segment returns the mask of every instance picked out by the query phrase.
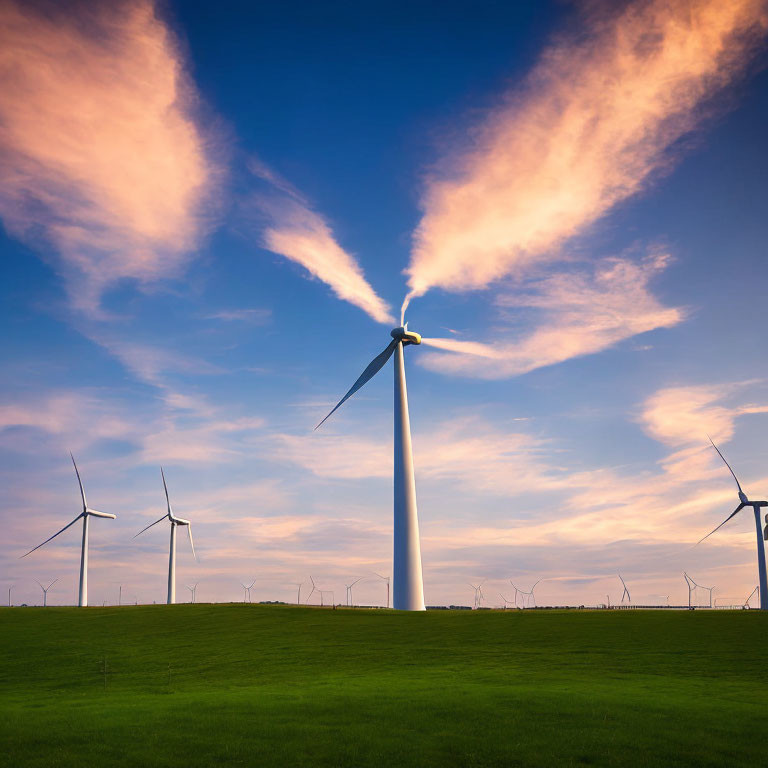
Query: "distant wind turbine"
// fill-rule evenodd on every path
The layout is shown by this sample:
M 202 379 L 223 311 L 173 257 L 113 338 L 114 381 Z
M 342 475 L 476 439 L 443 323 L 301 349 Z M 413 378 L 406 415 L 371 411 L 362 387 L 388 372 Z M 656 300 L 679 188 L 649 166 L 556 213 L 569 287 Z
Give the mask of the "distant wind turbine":
M 709 607 L 712 608 L 712 593 L 715 587 L 706 587 L 698 584 L 685 572 L 683 573 L 688 589 L 688 604 L 689 610 L 692 606 L 692 601 L 691 597 L 696 588 L 702 589 L 709 592 Z
M 354 607 L 352 596 L 352 588 L 358 583 L 364 579 L 364 577 L 361 577 L 349 584 L 344 586 L 346 586 L 347 607 Z
M 310 600 L 312 595 L 316 590 L 316 586 L 312 576 L 310 574 L 310 580 L 312 587 L 312 588 L 307 598 L 306 603 L 307 604 L 309 604 L 309 600 Z
M 387 588 L 387 596 L 386 607 L 389 608 L 390 606 L 390 576 L 384 576 L 376 572 L 374 572 L 375 575 L 386 582 Z
M 409 331 L 405 323 L 391 331 L 392 341 L 367 367 L 345 395 L 315 429 L 322 425 L 336 410 L 380 371 L 394 353 L 395 354 L 394 379 L 394 533 L 393 571 L 394 581 L 393 608 L 401 610 L 425 610 L 423 591 L 422 567 L 415 482 L 404 360 L 404 346 L 421 344 L 421 336 L 417 333 Z
M 538 579 L 528 592 L 518 588 L 510 581 L 513 587 L 516 591 L 516 601 L 518 593 L 521 596 L 522 608 L 530 607 L 531 602 L 533 603 L 533 607 L 536 607 L 536 603 L 534 591 L 536 586 L 540 583 L 541 579 Z
M 244 590 L 244 602 L 250 603 L 251 601 L 250 591 L 255 583 L 254 579 L 249 586 L 244 583 L 240 583 Z
M 503 605 L 505 611 L 506 610 L 508 604 L 512 604 L 514 602 L 511 600 L 506 598 L 503 594 L 499 593 L 499 595 L 503 601 Z
M 623 586 L 623 591 L 621 599 L 620 604 L 624 604 L 624 600 L 626 596 L 628 604 L 631 604 L 631 598 L 630 593 L 625 582 L 620 574 L 617 574 L 621 581 Z
M 712 445 L 728 468 L 736 483 L 740 502 L 736 509 L 719 525 L 696 544 L 699 544 L 718 530 L 729 521 L 745 507 L 752 507 L 755 521 L 757 540 L 758 573 L 760 589 L 760 610 L 768 610 L 768 577 L 766 571 L 765 545 L 763 540 L 768 539 L 768 525 L 763 530 L 760 518 L 760 508 L 768 506 L 768 501 L 749 500 L 743 490 L 735 473 L 715 443 L 709 438 Z M 768 515 L 767 514 L 764 521 L 768 524 Z
M 191 524 L 189 520 L 183 519 L 175 516 L 170 503 L 168 491 L 163 469 L 161 468 L 161 473 L 167 504 L 167 512 L 159 519 L 143 529 L 132 538 L 136 538 L 150 528 L 166 519 L 170 520 L 169 572 L 168 570 L 168 578 L 167 604 L 174 604 L 176 592 L 175 578 L 176 564 L 176 528 L 179 526 L 186 526 L 193 556 L 197 562 L 191 530 Z
M 302 583 L 289 583 L 293 586 L 297 586 L 297 605 L 300 605 L 301 589 L 304 584 L 304 582 L 300 582 Z
M 185 585 L 188 590 L 190 591 L 191 595 L 191 603 L 195 604 L 196 598 L 196 590 L 199 583 L 199 582 L 192 585 Z
M 485 582 L 481 582 L 477 585 L 469 584 L 469 585 L 474 591 L 474 602 L 473 609 L 477 610 L 481 605 L 483 597 L 482 588 L 482 584 Z
M 73 525 L 81 518 L 83 519 L 83 528 L 81 550 L 81 558 L 78 605 L 83 608 L 88 605 L 88 586 L 87 579 L 89 539 L 89 523 L 90 517 L 96 517 L 113 519 L 117 517 L 113 514 L 100 512 L 89 508 L 77 465 L 72 454 L 70 453 L 79 484 L 83 508 L 80 514 L 62 529 L 21 557 L 25 557 L 43 546 Z
M 37 582 L 43 592 L 44 601 L 43 603 L 43 607 L 47 607 L 47 593 L 50 588 L 58 581 L 58 577 L 47 586 L 49 587 L 44 587 L 43 584 L 38 581 Z

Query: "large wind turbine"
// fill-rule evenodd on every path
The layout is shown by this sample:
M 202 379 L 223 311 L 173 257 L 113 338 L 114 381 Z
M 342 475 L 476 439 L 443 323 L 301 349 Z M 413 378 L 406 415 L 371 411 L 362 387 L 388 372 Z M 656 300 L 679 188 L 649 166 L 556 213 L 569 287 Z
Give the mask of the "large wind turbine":
M 381 370 L 391 356 L 395 353 L 394 378 L 394 495 L 393 608 L 403 610 L 425 610 L 423 591 L 422 566 L 409 414 L 404 361 L 404 346 L 421 344 L 421 336 L 417 333 L 409 331 L 406 324 L 391 331 L 392 341 L 368 366 L 346 394 L 316 428 L 322 425 L 338 408 Z
M 42 543 L 25 554 L 22 558 L 32 553 L 59 535 L 73 525 L 81 518 L 83 519 L 83 527 L 81 551 L 81 558 L 78 606 L 83 607 L 88 605 L 87 584 L 89 529 L 89 517 L 97 517 L 115 519 L 115 514 L 100 512 L 89 508 L 83 486 L 76 463 L 72 454 L 70 453 L 79 484 L 83 508 L 80 514 L 66 526 Z
M 171 508 L 167 486 L 162 467 L 161 472 L 167 503 L 167 512 L 159 519 L 143 529 L 132 538 L 135 538 L 150 528 L 166 519 L 170 521 L 171 526 L 170 531 L 170 544 L 167 601 L 167 604 L 174 604 L 176 588 L 175 583 L 176 557 L 176 530 L 177 526 L 186 526 L 190 544 L 194 558 L 197 560 L 192 537 L 190 521 L 175 516 Z
M 749 500 L 747 496 L 743 491 L 738 479 L 733 470 L 719 449 L 709 437 L 712 445 L 728 468 L 736 483 L 740 502 L 736 509 L 717 527 L 698 542 L 700 543 L 717 531 L 744 508 L 748 506 L 752 507 L 755 521 L 757 540 L 757 550 L 760 602 L 760 610 L 768 610 L 768 577 L 766 573 L 766 563 L 764 539 L 768 539 L 768 525 L 763 529 L 760 518 L 760 508 L 768 506 L 768 501 L 761 501 Z M 766 515 L 766 523 L 768 523 L 768 515 Z

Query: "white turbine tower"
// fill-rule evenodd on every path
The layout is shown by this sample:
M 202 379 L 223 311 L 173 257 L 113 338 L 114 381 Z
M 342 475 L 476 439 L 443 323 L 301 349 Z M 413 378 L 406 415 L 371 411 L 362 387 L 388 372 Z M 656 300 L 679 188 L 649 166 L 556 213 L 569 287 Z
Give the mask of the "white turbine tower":
M 421 344 L 421 336 L 417 333 L 409 331 L 406 324 L 391 331 L 392 341 L 368 366 L 346 394 L 325 418 L 317 425 L 316 430 L 348 399 L 380 371 L 392 355 L 395 354 L 394 377 L 394 497 L 393 608 L 403 610 L 425 610 L 423 591 L 422 567 L 416 495 L 404 358 L 404 346 Z
M 626 596 L 627 604 L 631 604 L 631 597 L 628 588 L 621 575 L 617 574 L 621 581 L 623 586 L 623 591 L 621 599 L 620 604 L 624 604 L 624 600 Z
M 166 519 L 170 520 L 170 544 L 167 600 L 167 604 L 174 604 L 176 591 L 175 579 L 176 563 L 176 528 L 179 526 L 186 526 L 193 557 L 197 560 L 192 537 L 190 521 L 175 516 L 172 511 L 166 482 L 163 470 L 161 466 L 161 472 L 167 503 L 167 512 L 159 519 L 143 529 L 132 538 L 136 538 L 150 528 Z
M 117 518 L 114 514 L 100 512 L 89 508 L 83 486 L 76 463 L 72 454 L 70 453 L 79 484 L 83 508 L 80 514 L 66 526 L 42 543 L 25 554 L 22 558 L 32 553 L 56 537 L 76 523 L 79 519 L 83 518 L 83 527 L 81 551 L 81 558 L 78 606 L 83 607 L 88 606 L 88 585 L 87 580 L 89 536 L 89 517 L 96 517 L 113 519 Z
M 44 587 L 38 580 L 37 582 L 43 592 L 44 601 L 43 603 L 43 607 L 47 607 L 47 593 L 50 588 L 58 581 L 58 577 L 47 586 L 49 587 Z
M 752 507 L 755 521 L 757 540 L 758 573 L 760 590 L 760 610 L 768 610 L 768 577 L 766 573 L 766 561 L 764 540 L 768 538 L 768 525 L 763 529 L 760 518 L 760 508 L 768 506 L 768 501 L 761 501 L 749 500 L 747 496 L 743 491 L 733 470 L 719 449 L 709 437 L 712 445 L 728 468 L 734 479 L 738 489 L 739 505 L 725 520 L 712 531 L 700 540 L 697 544 L 701 543 L 729 521 L 745 507 Z M 768 514 L 764 521 L 768 524 Z

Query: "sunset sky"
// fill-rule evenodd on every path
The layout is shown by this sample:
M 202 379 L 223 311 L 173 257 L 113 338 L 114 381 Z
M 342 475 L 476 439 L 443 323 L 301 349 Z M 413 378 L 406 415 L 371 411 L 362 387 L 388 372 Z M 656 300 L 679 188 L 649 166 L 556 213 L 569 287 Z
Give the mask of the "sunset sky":
M 706 439 L 718 440 L 750 495 L 768 497 L 768 261 L 768 44 L 768 4 L 763 0 L 658 0 L 654 2 L 282 2 L 0 2 L 0 308 L 3 338 L 0 383 L 0 584 L 18 603 L 42 600 L 36 581 L 58 579 L 48 603 L 76 603 L 80 537 L 75 527 L 22 561 L 18 557 L 78 515 L 79 495 L 68 452 L 76 455 L 91 505 L 118 518 L 91 522 L 90 604 L 118 601 L 165 601 L 168 531 L 164 524 L 130 538 L 165 511 L 159 466 L 163 465 L 176 513 L 192 521 L 200 563 L 194 564 L 185 536 L 179 536 L 178 600 L 196 581 L 198 602 L 242 600 L 241 581 L 255 579 L 252 600 L 295 600 L 294 582 L 314 581 L 343 602 L 345 585 L 362 576 L 355 602 L 383 604 L 387 587 L 372 574 L 392 572 L 392 368 L 388 366 L 315 433 L 312 429 L 388 342 L 407 295 L 406 320 L 426 341 L 406 353 L 427 604 L 472 604 L 472 584 L 484 579 L 488 605 L 537 580 L 538 604 L 592 604 L 621 598 L 620 571 L 637 603 L 687 602 L 683 570 L 723 598 L 745 599 L 757 583 L 754 521 L 748 511 L 696 548 L 692 547 L 738 504 L 734 483 Z

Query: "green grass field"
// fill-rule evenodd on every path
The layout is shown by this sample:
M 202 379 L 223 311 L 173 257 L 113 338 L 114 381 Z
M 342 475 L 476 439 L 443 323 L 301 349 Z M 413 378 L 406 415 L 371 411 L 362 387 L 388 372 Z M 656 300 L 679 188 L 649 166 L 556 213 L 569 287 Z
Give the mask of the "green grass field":
M 284 766 L 758 766 L 768 761 L 764 743 L 768 677 L 765 657 L 768 616 L 759 612 L 614 611 L 430 612 L 423 614 L 233 604 L 94 608 L 0 608 L 0 760 L 4 766 Z

